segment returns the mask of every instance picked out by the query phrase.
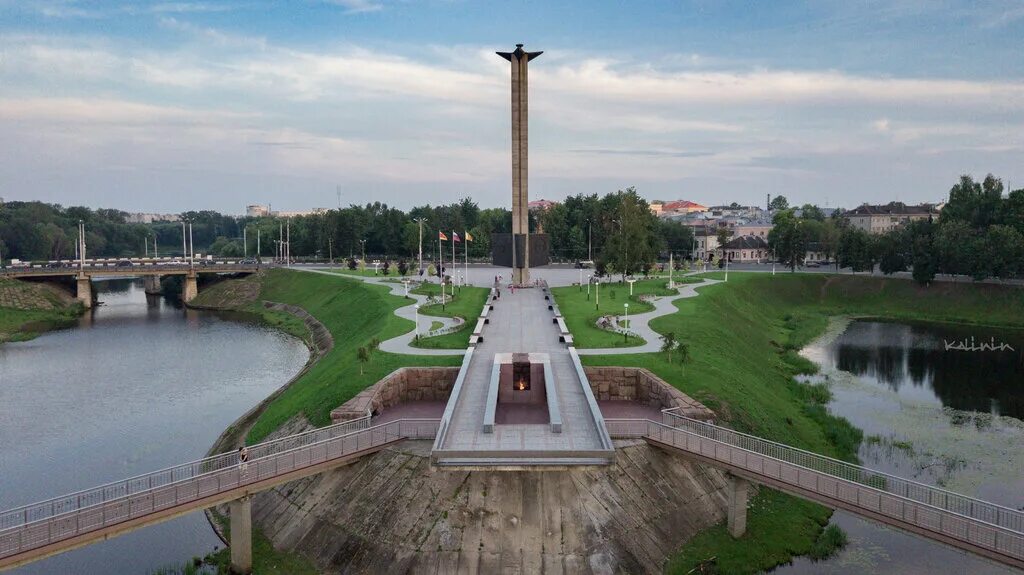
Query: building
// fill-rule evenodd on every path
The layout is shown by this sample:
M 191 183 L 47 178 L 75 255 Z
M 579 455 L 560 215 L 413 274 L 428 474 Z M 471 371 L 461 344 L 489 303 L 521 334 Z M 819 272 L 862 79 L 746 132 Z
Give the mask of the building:
M 713 206 L 707 209 L 715 218 L 730 217 L 743 218 L 749 220 L 754 220 L 765 219 L 768 213 L 762 208 L 758 206 L 741 206 L 737 204 L 725 205 Z
M 766 261 L 769 257 L 770 252 L 768 244 L 766 239 L 759 236 L 751 235 L 745 235 L 732 238 L 718 249 L 719 258 L 725 258 L 727 261 L 737 263 L 758 263 Z
M 804 262 L 829 263 L 829 257 L 824 251 L 824 249 L 819 242 L 808 242 L 805 255 Z
M 180 216 L 177 214 L 140 213 L 139 213 L 128 213 L 125 217 L 125 223 L 137 223 L 148 224 L 159 221 L 172 222 L 176 222 L 180 221 Z
M 873 205 L 865 204 L 845 213 L 844 216 L 852 226 L 874 234 L 883 234 L 914 221 L 925 220 L 938 216 L 938 210 L 932 204 L 908 205 L 898 202 L 891 202 L 885 205 Z
M 288 218 L 323 214 L 327 212 L 329 208 L 315 208 L 308 210 L 278 211 L 272 211 L 269 205 L 255 205 L 250 205 L 246 206 L 246 217 L 275 217 Z
M 708 227 L 706 228 L 698 228 L 694 229 L 693 250 L 691 254 L 691 259 L 710 261 L 715 252 L 718 247 L 717 227 Z
M 744 236 L 748 235 L 761 237 L 767 241 L 768 235 L 773 227 L 773 223 L 768 220 L 752 220 L 736 226 L 735 228 L 737 236 Z
M 544 211 L 549 209 L 557 204 L 557 202 L 550 201 L 542 198 L 541 199 L 530 201 L 527 203 L 528 210 L 539 210 Z
M 679 200 L 666 202 L 659 200 L 654 200 L 650 205 L 651 212 L 660 217 L 668 217 L 694 213 L 704 212 L 708 209 L 704 206 L 694 202 L 685 200 Z

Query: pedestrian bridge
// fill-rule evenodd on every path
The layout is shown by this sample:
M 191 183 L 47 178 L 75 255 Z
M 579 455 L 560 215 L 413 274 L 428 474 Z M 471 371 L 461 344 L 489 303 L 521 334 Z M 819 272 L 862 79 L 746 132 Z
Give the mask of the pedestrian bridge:
M 248 497 L 261 490 L 337 467 L 406 439 L 436 439 L 440 419 L 404 419 L 376 425 L 364 418 L 250 446 L 250 461 L 241 466 L 235 453 L 222 454 L 0 513 L 0 571 L 207 507 L 231 501 L 231 534 L 232 564 L 243 573 L 251 568 L 251 522 Z M 1024 568 L 1024 513 L 1001 506 L 684 417 L 667 410 L 661 422 L 642 419 L 609 419 L 604 421 L 612 438 L 644 440 L 655 446 L 730 472 L 737 487 L 749 480 L 917 534 L 1019 568 Z M 729 521 L 733 535 L 741 535 L 746 513 L 745 490 L 734 489 L 740 496 L 730 498 Z

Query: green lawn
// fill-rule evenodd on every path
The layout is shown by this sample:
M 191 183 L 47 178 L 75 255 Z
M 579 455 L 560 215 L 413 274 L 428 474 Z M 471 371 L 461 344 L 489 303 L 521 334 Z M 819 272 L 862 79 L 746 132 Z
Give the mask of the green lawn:
M 435 349 L 463 349 L 467 347 L 471 331 L 475 326 L 489 293 L 489 288 L 471 287 L 456 288 L 454 298 L 444 306 L 437 304 L 421 307 L 420 313 L 428 316 L 451 317 L 462 317 L 465 321 L 462 327 L 457 331 L 439 336 L 421 339 L 412 343 L 416 347 Z M 412 293 L 434 297 L 440 297 L 440 285 L 424 283 L 412 291 Z M 451 293 L 450 288 L 446 288 L 446 293 Z
M 461 358 L 400 355 L 375 351 L 361 376 L 356 353 L 357 348 L 367 345 L 373 337 L 383 341 L 414 329 L 412 322 L 395 316 L 394 309 L 412 303 L 402 297 L 389 295 L 389 288 L 340 277 L 278 269 L 268 270 L 262 279 L 259 299 L 300 305 L 326 326 L 334 338 L 334 348 L 302 377 L 270 404 L 256 422 L 246 438 L 249 444 L 259 441 L 297 413 L 303 413 L 312 424 L 319 426 L 330 424 L 330 411 L 397 368 L 405 366 L 459 365 Z M 250 304 L 249 311 L 263 315 L 260 304 Z
M 85 309 L 79 302 L 69 303 L 56 297 L 52 291 L 33 283 L 9 279 L 0 279 L 0 343 L 7 341 L 22 341 L 31 339 L 46 331 L 72 326 Z M 3 305 L 6 303 L 22 306 L 17 308 Z
M 742 538 L 734 540 L 729 534 L 725 525 L 719 525 L 700 533 L 690 540 L 666 565 L 665 573 L 676 575 L 701 572 L 698 567 L 704 562 L 714 563 L 716 570 L 712 572 L 722 575 L 746 574 L 760 572 L 789 562 L 792 556 L 810 554 L 831 514 L 829 510 L 819 505 L 763 487 L 751 500 L 748 512 L 747 532 Z
M 585 365 L 646 367 L 683 391 L 703 401 L 733 428 L 830 456 L 854 461 L 862 433 L 844 420 L 830 416 L 824 406 L 830 396 L 826 387 L 797 384 L 792 376 L 816 369 L 796 352 L 823 331 L 830 316 L 838 315 L 957 322 L 1013 327 L 1024 327 L 1024 289 L 1002 286 L 938 283 L 923 288 L 910 281 L 875 277 L 815 274 L 776 274 L 731 272 L 728 282 L 699 288 L 699 297 L 676 300 L 677 313 L 653 320 L 650 326 L 660 333 L 673 332 L 678 339 L 689 344 L 691 360 L 687 364 L 669 363 L 663 354 L 646 354 L 582 357 Z M 714 555 L 728 559 L 720 572 L 749 574 L 774 564 L 787 553 L 801 553 L 815 543 L 817 534 L 796 528 L 779 538 L 768 528 L 760 535 L 754 530 L 738 544 L 720 534 L 699 537 L 684 548 L 679 572 L 685 573 L 696 561 Z M 764 504 L 751 515 L 765 524 L 790 525 L 795 502 L 786 505 Z M 821 509 L 810 503 L 811 507 L 799 514 L 815 522 Z M 715 271 L 708 276 L 721 279 L 725 274 Z
M 551 292 L 574 338 L 574 342 L 577 348 L 602 348 L 635 346 L 644 344 L 643 338 L 631 336 L 627 339 L 622 335 L 598 328 L 595 323 L 603 315 L 622 315 L 624 311 L 623 304 L 628 302 L 630 315 L 647 312 L 653 309 L 653 305 L 640 301 L 638 296 L 650 294 L 663 296 L 674 295 L 676 291 L 667 289 L 667 279 L 638 280 L 633 287 L 633 296 L 629 296 L 629 283 L 602 284 L 600 298 L 600 308 L 597 307 L 597 286 L 591 286 L 589 297 L 585 286 L 581 289 L 577 286 L 551 288 Z M 700 282 L 690 278 L 685 278 L 677 283 Z

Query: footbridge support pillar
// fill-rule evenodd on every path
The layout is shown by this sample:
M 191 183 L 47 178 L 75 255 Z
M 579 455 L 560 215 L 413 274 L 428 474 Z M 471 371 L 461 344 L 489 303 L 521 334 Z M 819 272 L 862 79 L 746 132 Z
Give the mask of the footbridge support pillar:
M 186 303 L 197 297 L 198 293 L 197 277 L 195 271 L 189 271 L 185 277 L 182 292 L 182 301 Z
M 79 274 L 76 279 L 77 286 L 76 299 L 82 303 L 85 308 L 91 308 L 93 303 L 91 284 L 91 280 L 90 276 L 83 274 Z
M 161 279 L 161 275 L 148 275 L 150 276 L 145 276 L 143 280 L 145 293 L 151 295 L 158 295 L 162 293 Z
M 727 488 L 728 492 L 727 515 L 727 523 L 728 531 L 732 537 L 739 538 L 745 534 L 747 521 L 747 511 L 749 482 L 742 478 L 729 474 Z
M 230 573 L 238 575 L 248 575 L 252 573 L 252 526 L 251 495 L 229 502 L 230 514 Z

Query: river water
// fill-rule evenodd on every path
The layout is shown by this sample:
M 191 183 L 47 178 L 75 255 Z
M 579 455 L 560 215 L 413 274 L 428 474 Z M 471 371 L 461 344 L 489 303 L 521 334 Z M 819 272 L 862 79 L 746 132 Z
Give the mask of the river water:
M 863 430 L 866 438 L 858 454 L 863 465 L 1021 510 L 1024 504 L 1024 331 L 958 325 L 834 320 L 826 334 L 801 352 L 821 367 L 820 374 L 809 379 L 827 382 L 834 397 L 828 408 Z M 818 564 L 801 558 L 792 565 L 777 569 L 776 573 L 887 574 L 1020 574 L 1014 570 L 927 540 L 854 517 L 846 512 L 835 512 L 832 520 L 847 532 L 851 543 L 833 559 Z
M 140 280 L 113 280 L 93 283 L 103 304 L 81 319 L 76 328 L 46 334 L 31 341 L 0 345 L 0 508 L 10 508 L 200 458 L 228 425 L 295 375 L 309 358 L 302 342 L 258 325 L 227 320 L 214 313 L 186 310 L 144 292 Z M 144 573 L 208 553 L 221 544 L 202 513 L 198 512 L 29 565 L 11 572 L 20 575 L 62 573 L 90 575 L 117 573 Z

